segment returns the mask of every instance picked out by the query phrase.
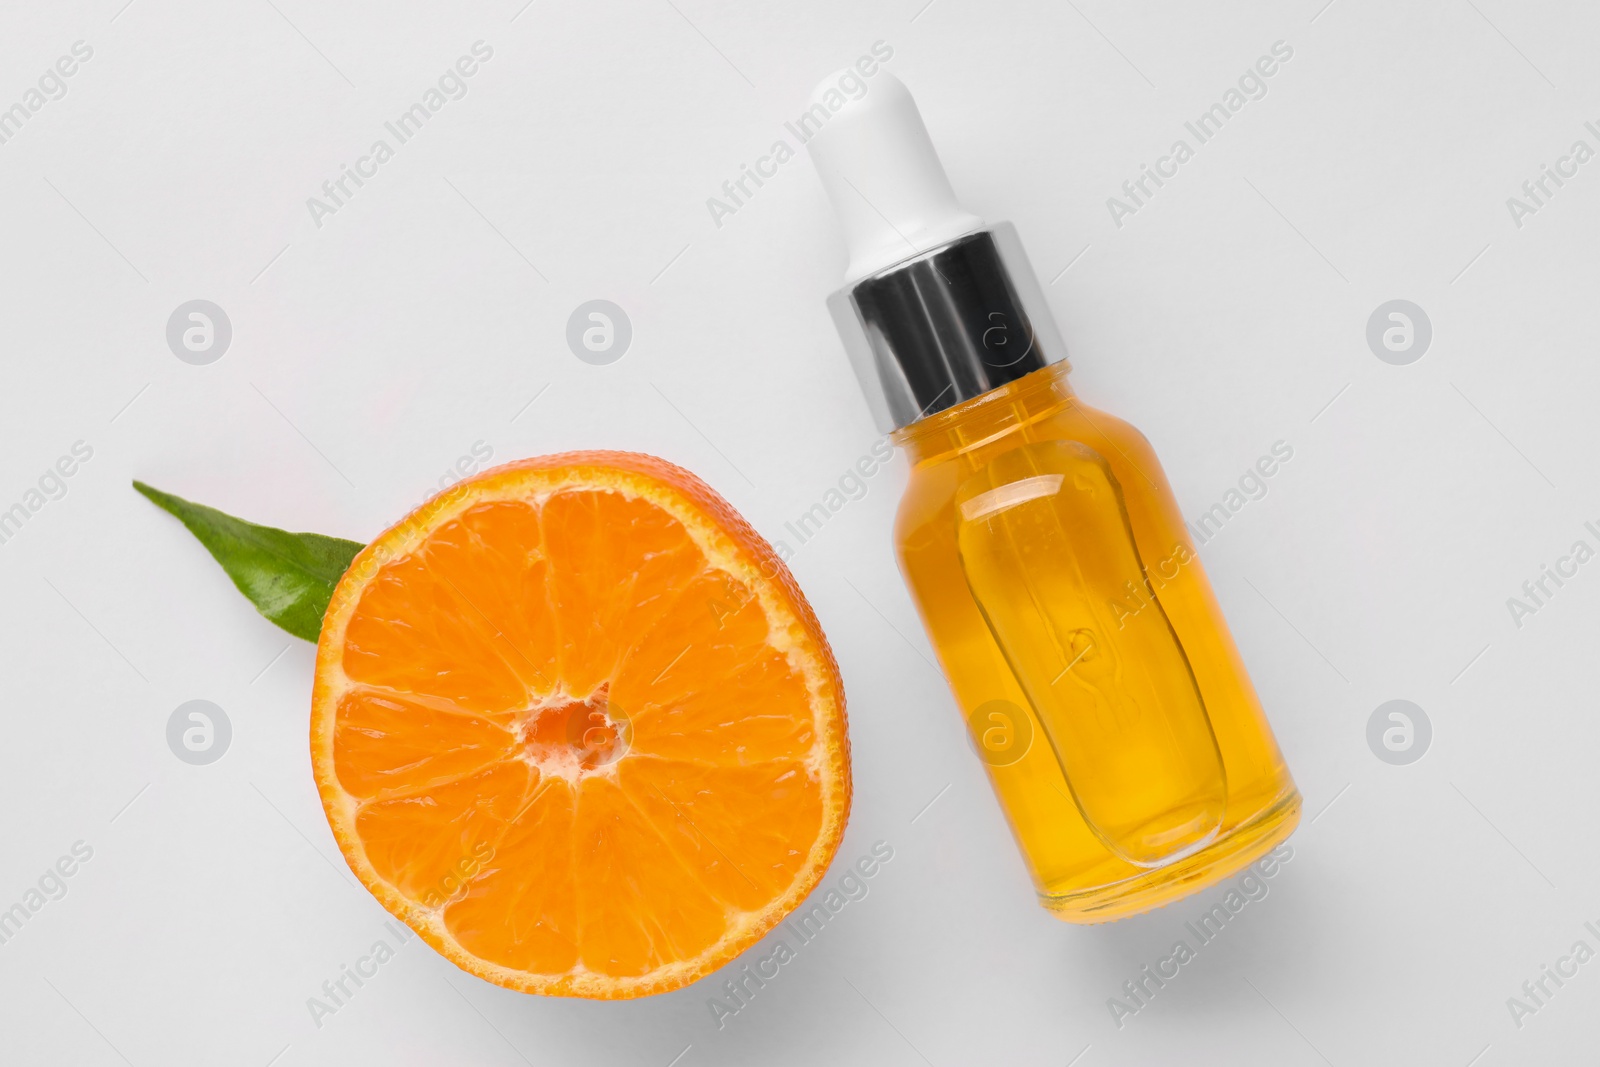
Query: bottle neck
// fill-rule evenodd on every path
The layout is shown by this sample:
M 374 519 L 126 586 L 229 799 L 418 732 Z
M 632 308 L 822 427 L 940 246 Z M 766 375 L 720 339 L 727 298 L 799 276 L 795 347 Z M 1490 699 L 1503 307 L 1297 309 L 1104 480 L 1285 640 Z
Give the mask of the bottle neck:
M 993 389 L 949 409 L 916 421 L 892 434 L 894 442 L 904 449 L 913 467 L 959 456 L 975 464 L 986 462 L 992 456 L 1030 438 L 1030 428 L 1076 401 L 1068 379 L 1070 365 L 1064 360 Z
M 877 424 L 885 430 L 905 427 L 925 417 L 953 409 L 1067 357 L 1066 347 L 1015 230 L 1008 222 L 969 233 L 852 283 L 831 295 L 827 303 Z

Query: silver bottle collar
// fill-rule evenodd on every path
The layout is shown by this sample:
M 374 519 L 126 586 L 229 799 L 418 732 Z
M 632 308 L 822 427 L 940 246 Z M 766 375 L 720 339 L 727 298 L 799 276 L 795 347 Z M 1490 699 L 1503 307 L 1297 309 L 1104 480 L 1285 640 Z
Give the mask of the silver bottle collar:
M 830 295 L 827 304 L 879 428 L 887 433 L 964 402 L 1066 358 L 1066 348 L 1034 272 L 1011 223 L 998 223 L 966 234 L 861 279 Z

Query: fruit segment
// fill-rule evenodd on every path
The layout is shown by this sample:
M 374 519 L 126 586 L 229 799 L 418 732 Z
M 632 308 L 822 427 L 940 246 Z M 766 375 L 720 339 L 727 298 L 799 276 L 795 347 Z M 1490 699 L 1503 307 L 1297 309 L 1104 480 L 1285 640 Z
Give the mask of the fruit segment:
M 684 864 L 710 885 L 724 902 L 735 908 L 752 909 L 789 883 L 806 857 L 793 844 L 815 838 L 821 809 L 815 786 L 802 764 L 791 761 L 774 761 L 747 767 L 717 766 L 671 760 L 643 758 L 630 762 L 618 777 L 631 799 L 649 814 L 659 833 L 671 842 Z M 768 813 L 765 819 L 751 820 L 751 808 Z
M 512 650 L 506 642 L 485 640 L 477 610 L 448 580 L 448 574 L 434 575 L 426 551 L 384 565 L 369 585 L 344 635 L 342 672 L 352 681 L 446 702 L 463 711 L 504 715 L 526 702 L 527 687 L 505 658 Z M 520 575 L 510 568 L 500 580 L 515 582 Z M 510 620 L 503 615 L 497 622 L 502 626 Z
M 487 870 L 472 881 L 461 898 L 445 907 L 444 922 L 465 951 L 501 967 L 536 974 L 558 975 L 569 972 L 578 962 L 577 888 L 574 868 L 573 791 L 559 780 L 553 780 L 537 796 L 505 836 Z
M 355 827 L 366 845 L 367 856 L 379 873 L 408 898 L 431 908 L 469 884 L 474 863 L 493 855 L 506 828 L 515 818 L 541 776 L 523 762 L 502 761 L 476 773 L 413 793 L 369 803 L 360 808 Z
M 335 738 L 336 750 L 335 768 L 342 788 L 352 796 L 365 799 L 385 792 L 426 790 L 515 755 L 515 736 L 507 725 L 457 708 L 445 702 L 356 687 L 345 694 L 338 707 Z

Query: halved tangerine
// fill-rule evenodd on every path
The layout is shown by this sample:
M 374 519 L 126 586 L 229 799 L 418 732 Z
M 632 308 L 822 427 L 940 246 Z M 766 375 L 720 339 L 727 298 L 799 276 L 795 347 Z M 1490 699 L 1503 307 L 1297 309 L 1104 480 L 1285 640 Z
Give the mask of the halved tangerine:
M 711 971 L 759 939 L 813 889 L 835 853 L 848 813 L 850 787 L 843 691 L 835 661 L 810 607 L 771 547 L 716 493 L 688 472 L 653 456 L 582 451 L 514 463 L 479 474 L 429 501 L 362 551 L 342 578 L 325 616 L 318 648 L 311 723 L 312 765 L 329 823 L 352 870 L 385 907 L 461 968 L 506 987 L 547 994 L 619 999 L 678 988 Z

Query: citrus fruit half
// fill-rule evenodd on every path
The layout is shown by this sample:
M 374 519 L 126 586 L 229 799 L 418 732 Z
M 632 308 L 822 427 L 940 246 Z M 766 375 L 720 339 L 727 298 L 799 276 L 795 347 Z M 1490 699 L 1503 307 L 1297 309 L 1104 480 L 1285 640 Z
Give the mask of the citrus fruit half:
M 772 549 L 725 501 L 692 474 L 655 457 L 615 452 L 579 452 L 512 463 L 475 476 L 430 500 L 360 552 L 341 580 L 324 618 L 318 649 L 311 722 L 312 763 L 326 815 L 350 868 L 385 907 L 461 968 L 505 987 L 546 994 L 619 999 L 674 989 L 704 975 L 755 942 L 813 889 L 838 847 L 851 798 L 844 703 L 837 665 L 809 605 Z

